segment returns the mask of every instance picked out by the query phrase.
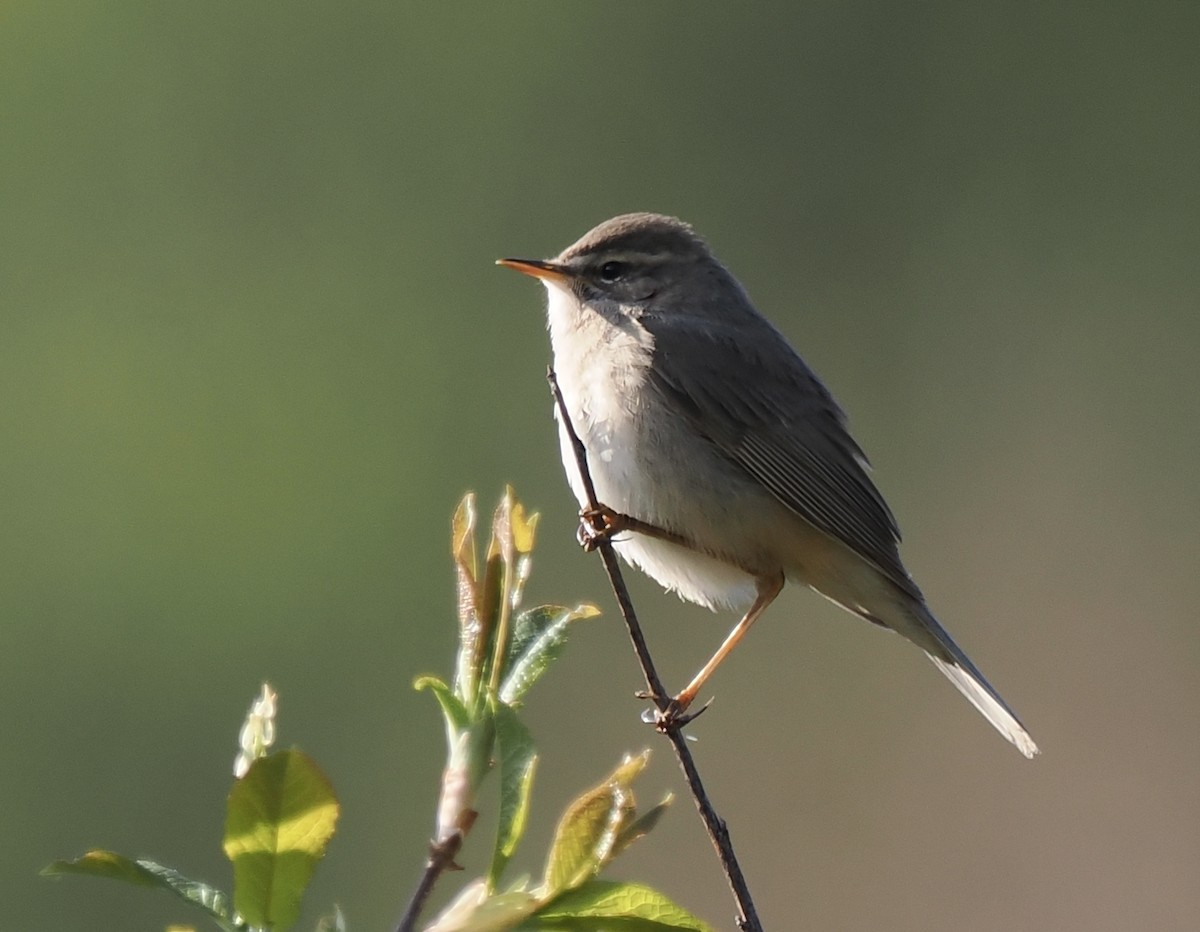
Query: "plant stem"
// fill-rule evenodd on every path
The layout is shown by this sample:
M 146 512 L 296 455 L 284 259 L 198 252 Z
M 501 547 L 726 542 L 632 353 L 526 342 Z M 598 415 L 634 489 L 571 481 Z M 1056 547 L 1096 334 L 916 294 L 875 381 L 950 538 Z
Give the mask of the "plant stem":
M 454 860 L 462 846 L 464 838 L 463 831 L 456 831 L 442 842 L 431 843 L 429 856 L 422 877 L 407 906 L 404 914 L 396 928 L 396 932 L 413 932 L 424 905 L 441 873 L 453 866 Z

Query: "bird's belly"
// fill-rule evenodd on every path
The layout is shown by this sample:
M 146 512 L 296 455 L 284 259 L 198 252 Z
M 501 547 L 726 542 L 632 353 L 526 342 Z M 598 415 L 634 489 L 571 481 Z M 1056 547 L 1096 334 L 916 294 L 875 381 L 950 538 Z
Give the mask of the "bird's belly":
M 736 539 L 748 536 L 742 520 L 731 508 L 738 486 L 725 484 L 724 494 L 700 478 L 716 474 L 711 464 L 688 463 L 686 456 L 702 438 L 681 436 L 673 429 L 650 431 L 637 415 L 621 414 L 606 418 L 590 417 L 595 408 L 582 407 L 571 417 L 588 453 L 588 465 L 599 502 L 616 511 L 696 541 L 698 550 L 637 533 L 621 533 L 614 542 L 615 550 L 627 561 L 681 597 L 712 609 L 749 607 L 756 594 L 756 575 L 720 556 L 725 549 L 741 554 Z M 587 499 L 570 442 L 560 425 L 560 450 L 570 485 L 582 508 Z
M 714 610 L 725 609 L 746 610 L 755 599 L 757 582 L 753 576 L 728 563 L 674 544 L 631 533 L 626 539 L 614 542 L 614 547 L 626 561 L 640 569 L 667 589 L 676 593 L 682 598 Z

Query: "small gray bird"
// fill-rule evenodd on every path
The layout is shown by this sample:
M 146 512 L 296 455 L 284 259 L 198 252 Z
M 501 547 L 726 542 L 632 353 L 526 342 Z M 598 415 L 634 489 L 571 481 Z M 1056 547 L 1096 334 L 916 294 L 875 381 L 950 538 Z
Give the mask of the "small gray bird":
M 746 613 L 710 661 L 674 700 L 672 713 L 686 711 L 706 680 L 788 581 L 802 583 L 854 614 L 900 634 L 918 646 L 990 722 L 1028 758 L 1039 750 L 1014 713 L 937 621 L 899 557 L 897 522 L 868 475 L 867 459 L 847 430 L 845 416 L 827 389 L 775 327 L 757 312 L 744 289 L 690 226 L 675 218 L 638 212 L 606 220 L 552 260 L 504 259 L 499 263 L 540 279 L 548 291 L 548 318 L 556 375 L 570 419 L 585 447 L 598 499 L 608 510 L 610 528 L 626 531 L 612 542 L 622 557 L 683 598 L 712 609 L 736 609 Z M 587 503 L 568 436 L 560 423 L 561 452 L 569 482 L 581 506 Z

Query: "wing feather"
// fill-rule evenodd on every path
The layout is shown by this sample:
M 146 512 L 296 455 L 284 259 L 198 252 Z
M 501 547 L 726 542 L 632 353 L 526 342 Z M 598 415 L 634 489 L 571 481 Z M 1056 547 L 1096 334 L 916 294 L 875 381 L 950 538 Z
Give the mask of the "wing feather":
M 691 322 L 681 325 L 678 317 L 646 315 L 641 321 L 655 338 L 651 385 L 702 434 L 796 514 L 870 561 L 899 587 L 919 599 L 921 594 L 902 564 L 897 549 L 900 534 L 894 517 L 868 475 L 868 460 L 848 432 L 844 414 L 826 388 L 776 329 L 755 313 L 751 321 L 740 320 L 737 327 L 706 321 L 703 330 Z M 737 372 L 739 390 L 731 391 L 732 373 Z

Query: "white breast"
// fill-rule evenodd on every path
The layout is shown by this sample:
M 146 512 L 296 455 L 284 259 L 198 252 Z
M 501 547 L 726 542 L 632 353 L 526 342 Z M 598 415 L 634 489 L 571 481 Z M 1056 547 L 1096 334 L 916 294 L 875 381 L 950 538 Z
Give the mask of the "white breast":
M 573 295 L 547 280 L 549 297 L 548 316 L 557 378 L 573 424 L 588 452 L 590 470 L 600 499 L 614 509 L 623 512 L 636 504 L 630 493 L 639 486 L 636 456 L 639 445 L 637 433 L 637 405 L 650 362 L 654 339 L 643 328 L 620 329 L 593 311 L 578 307 Z M 582 488 L 569 449 L 564 449 L 564 461 L 578 499 L 583 502 Z
M 644 389 L 655 343 L 651 334 L 631 320 L 619 326 L 591 310 L 579 307 L 573 294 L 549 280 L 544 280 L 549 295 L 548 318 L 556 376 L 574 427 L 588 452 L 588 464 L 599 502 L 616 511 L 662 527 L 674 528 L 682 525 L 671 504 L 683 490 L 675 489 L 676 495 L 656 494 L 656 481 L 648 481 L 643 455 L 654 442 L 661 458 L 663 438 L 648 438 L 642 412 L 646 400 Z M 711 608 L 748 606 L 755 594 L 754 578 L 738 568 L 680 546 L 641 535 L 629 534 L 615 544 L 623 558 L 684 598 Z M 581 508 L 587 501 L 570 442 L 560 424 L 560 450 L 568 480 Z

